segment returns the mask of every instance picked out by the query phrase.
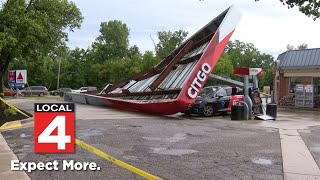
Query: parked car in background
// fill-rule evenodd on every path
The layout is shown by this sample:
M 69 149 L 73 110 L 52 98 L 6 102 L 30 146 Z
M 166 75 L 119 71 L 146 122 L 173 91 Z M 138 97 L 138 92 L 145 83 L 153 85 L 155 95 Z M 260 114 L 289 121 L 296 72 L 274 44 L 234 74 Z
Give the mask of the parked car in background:
M 4 91 L 4 96 L 15 96 L 16 94 L 16 90 L 7 88 L 5 87 L 3 87 Z
M 78 93 L 84 93 L 92 91 L 97 91 L 97 87 L 89 86 L 87 87 L 82 87 L 77 90 L 73 90 L 73 92 Z
M 239 88 L 235 87 L 227 86 L 208 86 L 210 87 L 203 88 L 195 102 L 186 112 L 183 113 L 188 114 L 199 114 L 208 117 L 213 116 L 219 112 L 230 112 L 232 106 L 234 102 L 241 101 L 243 100 L 243 90 Z
M 67 92 L 72 92 L 72 89 L 70 88 L 60 88 L 60 89 L 52 91 L 50 91 L 50 94 L 56 96 L 60 94 L 60 92 L 66 93 Z
M 42 86 L 31 86 L 29 87 L 28 87 L 22 90 L 20 90 L 21 95 L 24 96 L 44 96 L 49 94 L 48 89 L 46 87 Z

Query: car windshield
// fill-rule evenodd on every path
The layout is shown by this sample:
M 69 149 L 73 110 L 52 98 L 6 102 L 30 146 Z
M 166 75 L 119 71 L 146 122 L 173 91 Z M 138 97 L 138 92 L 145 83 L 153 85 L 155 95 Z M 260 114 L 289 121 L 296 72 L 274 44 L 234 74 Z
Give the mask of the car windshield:
M 200 93 L 199 96 L 203 97 L 212 96 L 217 92 L 218 88 L 216 87 L 206 87 L 208 88 L 204 88 Z

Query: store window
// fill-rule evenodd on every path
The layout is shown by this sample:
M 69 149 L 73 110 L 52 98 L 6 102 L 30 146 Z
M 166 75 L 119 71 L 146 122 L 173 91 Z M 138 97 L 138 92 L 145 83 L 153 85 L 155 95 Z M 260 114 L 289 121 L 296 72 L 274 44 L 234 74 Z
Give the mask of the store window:
M 289 88 L 289 93 L 295 93 L 295 88 L 296 84 L 302 84 L 301 78 L 297 77 L 289 77 L 289 84 L 290 90 Z
M 314 93 L 316 95 L 320 95 L 320 77 L 315 77 L 313 78 L 314 90 L 315 90 Z

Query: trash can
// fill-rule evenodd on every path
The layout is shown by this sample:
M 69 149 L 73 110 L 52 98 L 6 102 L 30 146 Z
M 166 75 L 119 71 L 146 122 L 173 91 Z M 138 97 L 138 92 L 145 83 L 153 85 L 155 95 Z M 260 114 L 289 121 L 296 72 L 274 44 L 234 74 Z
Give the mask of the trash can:
M 275 118 L 277 117 L 277 105 L 273 103 L 270 103 L 266 105 L 266 114 Z
M 240 104 L 235 104 L 237 105 L 233 105 L 231 109 L 231 120 L 244 120 L 245 118 L 245 110 L 244 105 Z

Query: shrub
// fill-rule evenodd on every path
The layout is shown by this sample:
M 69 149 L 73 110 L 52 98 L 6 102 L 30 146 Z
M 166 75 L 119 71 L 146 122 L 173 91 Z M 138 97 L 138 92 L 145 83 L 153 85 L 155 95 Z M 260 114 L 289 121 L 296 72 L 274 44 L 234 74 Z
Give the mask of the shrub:
M 4 111 L 4 116 L 7 117 L 12 116 L 17 114 L 17 113 L 14 109 L 10 108 L 6 109 Z
M 64 92 L 62 91 L 60 92 L 59 93 L 60 97 L 63 97 L 64 96 Z

